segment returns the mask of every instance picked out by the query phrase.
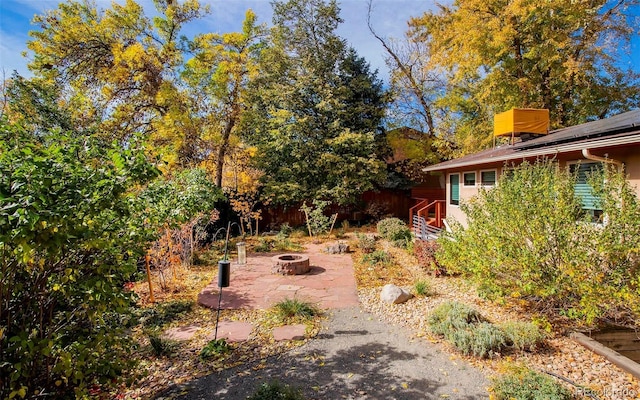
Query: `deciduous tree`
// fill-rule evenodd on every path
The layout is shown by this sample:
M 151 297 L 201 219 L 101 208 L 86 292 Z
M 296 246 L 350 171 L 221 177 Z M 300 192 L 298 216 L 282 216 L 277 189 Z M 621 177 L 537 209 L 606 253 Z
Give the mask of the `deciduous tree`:
M 146 16 L 141 5 L 132 0 L 128 0 L 123 4 L 113 3 L 111 8 L 101 11 L 93 1 L 84 0 L 61 3 L 58 7 L 34 18 L 40 29 L 31 32 L 32 40 L 28 42 L 28 48 L 34 52 L 34 58 L 29 67 L 38 77 L 58 82 L 78 106 L 77 113 L 95 115 L 98 121 L 99 131 L 110 139 L 126 140 L 133 133 L 154 131 L 154 122 L 177 107 L 171 100 L 181 101 L 176 85 L 177 74 L 182 66 L 182 50 L 179 44 L 179 31 L 184 24 L 201 16 L 205 11 L 196 0 L 187 0 L 181 3 L 171 0 L 154 0 L 159 15 L 152 19 Z M 189 146 L 185 139 L 180 146 Z
M 257 16 L 248 9 L 240 32 L 221 34 L 210 33 L 197 36 L 191 46 L 195 56 L 187 62 L 184 77 L 190 88 L 191 95 L 199 100 L 193 105 L 198 107 L 200 129 L 204 131 L 203 136 L 215 151 L 214 161 L 215 165 L 214 175 L 218 186 L 222 187 L 225 158 L 232 142 L 232 138 L 247 106 L 246 101 L 248 85 L 258 74 L 258 57 L 266 31 L 265 27 L 257 24 Z M 238 143 L 237 139 L 233 142 Z
M 632 35 L 637 33 L 632 17 L 625 11 L 639 4 L 637 0 L 605 0 L 591 1 L 537 0 L 517 1 L 495 0 L 458 0 L 449 5 L 440 5 L 437 11 L 427 13 L 410 21 L 412 38 L 417 43 L 427 44 L 429 51 L 429 60 L 422 66 L 428 71 L 446 70 L 449 87 L 446 92 L 438 101 L 453 118 L 446 122 L 457 135 L 456 141 L 464 154 L 488 143 L 494 114 L 515 107 L 548 108 L 551 113 L 551 127 L 556 128 L 573 125 L 592 119 L 602 118 L 637 106 L 640 101 L 638 76 L 618 61 Z

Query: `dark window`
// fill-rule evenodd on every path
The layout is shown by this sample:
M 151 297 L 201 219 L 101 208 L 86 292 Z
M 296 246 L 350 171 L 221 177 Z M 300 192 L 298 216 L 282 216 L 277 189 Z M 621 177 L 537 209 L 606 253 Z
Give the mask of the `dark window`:
M 464 182 L 464 186 L 475 186 L 476 180 L 476 173 L 474 172 L 467 172 L 469 173 L 464 173 L 464 178 L 463 176 Z
M 576 175 L 576 182 L 574 186 L 575 193 L 581 200 L 583 210 L 590 214 L 594 222 L 600 220 L 602 216 L 602 212 L 599 198 L 594 194 L 593 189 L 589 182 L 590 177 L 594 174 L 598 174 L 602 169 L 602 164 L 598 163 L 580 163 L 570 165 L 570 172 Z
M 459 174 L 451 174 L 450 177 L 450 204 L 455 205 L 459 205 Z
M 496 182 L 496 172 L 495 170 L 493 171 L 481 171 L 481 185 L 484 186 L 494 186 Z

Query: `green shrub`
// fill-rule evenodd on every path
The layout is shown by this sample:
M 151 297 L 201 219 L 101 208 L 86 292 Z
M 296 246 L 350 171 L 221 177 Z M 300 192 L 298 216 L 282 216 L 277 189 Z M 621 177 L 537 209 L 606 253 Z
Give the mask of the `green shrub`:
M 89 386 L 103 382 L 110 382 L 133 364 L 128 356 L 131 342 L 122 322 L 130 312 L 135 295 L 124 286 L 136 274 L 138 257 L 144 256 L 144 244 L 154 237 L 156 225 L 139 217 L 143 208 L 133 190 L 156 176 L 158 172 L 147 160 L 144 151 L 133 137 L 125 148 L 106 145 L 84 135 L 73 137 L 41 131 L 36 135 L 7 124 L 5 119 L 0 119 L 0 256 L 2 267 L 0 271 L 0 398 L 32 398 L 46 394 L 50 398 L 86 397 Z
M 200 353 L 200 358 L 205 359 L 211 358 L 215 355 L 225 354 L 231 351 L 231 348 L 223 337 L 222 339 L 213 340 L 209 341 L 202 349 Z
M 301 390 L 274 380 L 268 383 L 263 383 L 255 393 L 248 398 L 248 400 L 305 400 Z
M 254 246 L 253 250 L 256 252 L 270 252 L 272 249 L 272 241 L 266 238 L 262 237 L 258 239 L 258 243 Z
M 411 234 L 408 235 L 410 236 L 401 239 L 397 239 L 392 241 L 392 245 L 395 247 L 407 250 L 411 249 L 413 245 L 413 238 Z
M 279 228 L 278 236 L 281 236 L 285 238 L 289 237 L 293 231 L 293 229 L 290 225 L 289 223 L 285 222 L 286 223 L 282 223 Z
M 436 307 L 428 317 L 428 324 L 431 330 L 434 334 L 441 335 L 447 338 L 452 337 L 453 333 L 458 330 L 465 330 L 472 324 L 483 322 L 484 318 L 474 309 L 462 303 L 456 302 L 445 302 Z
M 376 241 L 374 236 L 372 235 L 365 235 L 357 233 L 358 244 L 357 245 L 360 250 L 364 253 L 371 253 L 375 251 L 376 245 Z
M 459 351 L 465 355 L 472 355 L 481 358 L 485 358 L 490 356 L 495 353 L 499 352 L 505 344 L 505 338 L 503 333 L 499 328 L 492 324 L 485 322 L 471 324 L 464 328 L 455 329 L 447 338 L 456 348 Z
M 294 321 L 305 321 L 319 315 L 320 313 L 319 309 L 310 303 L 294 299 L 285 299 L 272 306 L 276 316 L 280 323 L 286 323 Z
M 301 245 L 286 238 L 282 239 L 279 239 L 272 243 L 272 250 L 278 252 L 300 251 L 304 248 Z
M 551 378 L 531 370 L 524 368 L 494 379 L 492 388 L 493 396 L 496 400 L 568 400 L 572 399 L 571 392 L 563 386 Z
M 148 335 L 152 351 L 155 356 L 161 357 L 170 356 L 176 352 L 180 345 L 177 341 L 170 339 L 165 338 L 155 332 Z
M 521 298 L 532 300 L 531 304 L 544 304 L 545 308 L 563 310 L 566 316 L 589 323 L 622 310 L 632 311 L 640 317 L 640 298 L 637 294 L 637 277 L 640 272 L 637 253 L 640 246 L 640 201 L 624 175 L 614 169 L 607 169 L 604 175 L 596 174 L 589 181 L 599 199 L 599 206 L 607 217 L 607 223 L 596 226 L 582 209 L 582 203 L 575 190 L 576 176 L 552 161 L 540 161 L 533 165 L 525 163 L 501 175 L 498 185 L 490 190 L 482 190 L 474 200 L 460 204 L 467 217 L 467 227 L 452 222 L 452 233 L 444 235 L 439 241 L 442 247 L 436 254 L 437 259 L 449 272 L 461 272 L 474 280 L 488 296 L 496 297 L 517 292 Z
M 424 280 L 419 280 L 414 283 L 414 291 L 415 295 L 420 296 L 429 296 L 432 294 L 432 290 L 431 286 L 429 282 Z
M 372 265 L 384 264 L 389 263 L 392 259 L 390 255 L 386 252 L 382 250 L 377 250 L 371 253 L 364 254 L 362 258 L 363 262 L 368 263 Z
M 331 225 L 331 218 L 324 214 L 324 210 L 331 202 L 314 199 L 313 202 L 313 207 L 308 206 L 305 201 L 299 210 L 304 212 L 308 229 L 310 229 L 312 236 L 318 236 L 327 233 Z
M 520 351 L 534 351 L 545 339 L 545 335 L 534 323 L 519 321 L 511 321 L 499 325 L 505 336 L 506 340 L 506 344 Z
M 400 244 L 402 248 L 406 245 L 406 241 L 410 241 L 412 237 L 411 231 L 403 221 L 397 218 L 386 218 L 377 223 L 377 231 L 379 235 L 395 244 Z

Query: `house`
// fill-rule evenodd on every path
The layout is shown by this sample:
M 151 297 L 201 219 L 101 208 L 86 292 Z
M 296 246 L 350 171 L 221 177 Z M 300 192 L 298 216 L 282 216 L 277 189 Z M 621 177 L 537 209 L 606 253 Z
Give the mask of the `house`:
M 499 178 L 506 168 L 524 161 L 534 162 L 538 159 L 545 158 L 556 160 L 560 166 L 577 166 L 579 177 L 578 185 L 586 185 L 587 171 L 601 163 L 610 163 L 622 168 L 640 196 L 640 117 L 640 110 L 635 110 L 604 119 L 552 131 L 547 134 L 540 127 L 540 110 L 514 109 L 496 116 L 494 136 L 509 136 L 509 143 L 476 153 L 423 168 L 425 172 L 442 174 L 446 183 L 446 199 L 438 207 L 416 216 L 412 221 L 414 232 L 418 238 L 428 239 L 430 234 L 425 231 L 425 226 L 434 227 L 442 227 L 447 225 L 447 220 L 454 219 L 466 226 L 466 218 L 459 205 L 477 194 L 481 187 L 489 188 L 495 186 Z M 596 218 L 601 212 L 589 198 L 590 190 L 585 190 L 583 194 L 583 209 L 591 211 Z M 530 114 L 538 113 L 534 122 Z M 510 125 L 511 129 L 504 129 L 505 125 Z M 581 182 L 580 176 L 585 177 Z

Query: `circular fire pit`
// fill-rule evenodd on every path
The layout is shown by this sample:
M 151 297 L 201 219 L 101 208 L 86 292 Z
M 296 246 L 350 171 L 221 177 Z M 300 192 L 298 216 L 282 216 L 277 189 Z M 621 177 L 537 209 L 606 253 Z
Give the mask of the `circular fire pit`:
M 311 269 L 309 263 L 309 256 L 298 254 L 283 254 L 272 257 L 274 264 L 272 269 L 272 273 L 284 275 L 299 275 L 308 273 Z

